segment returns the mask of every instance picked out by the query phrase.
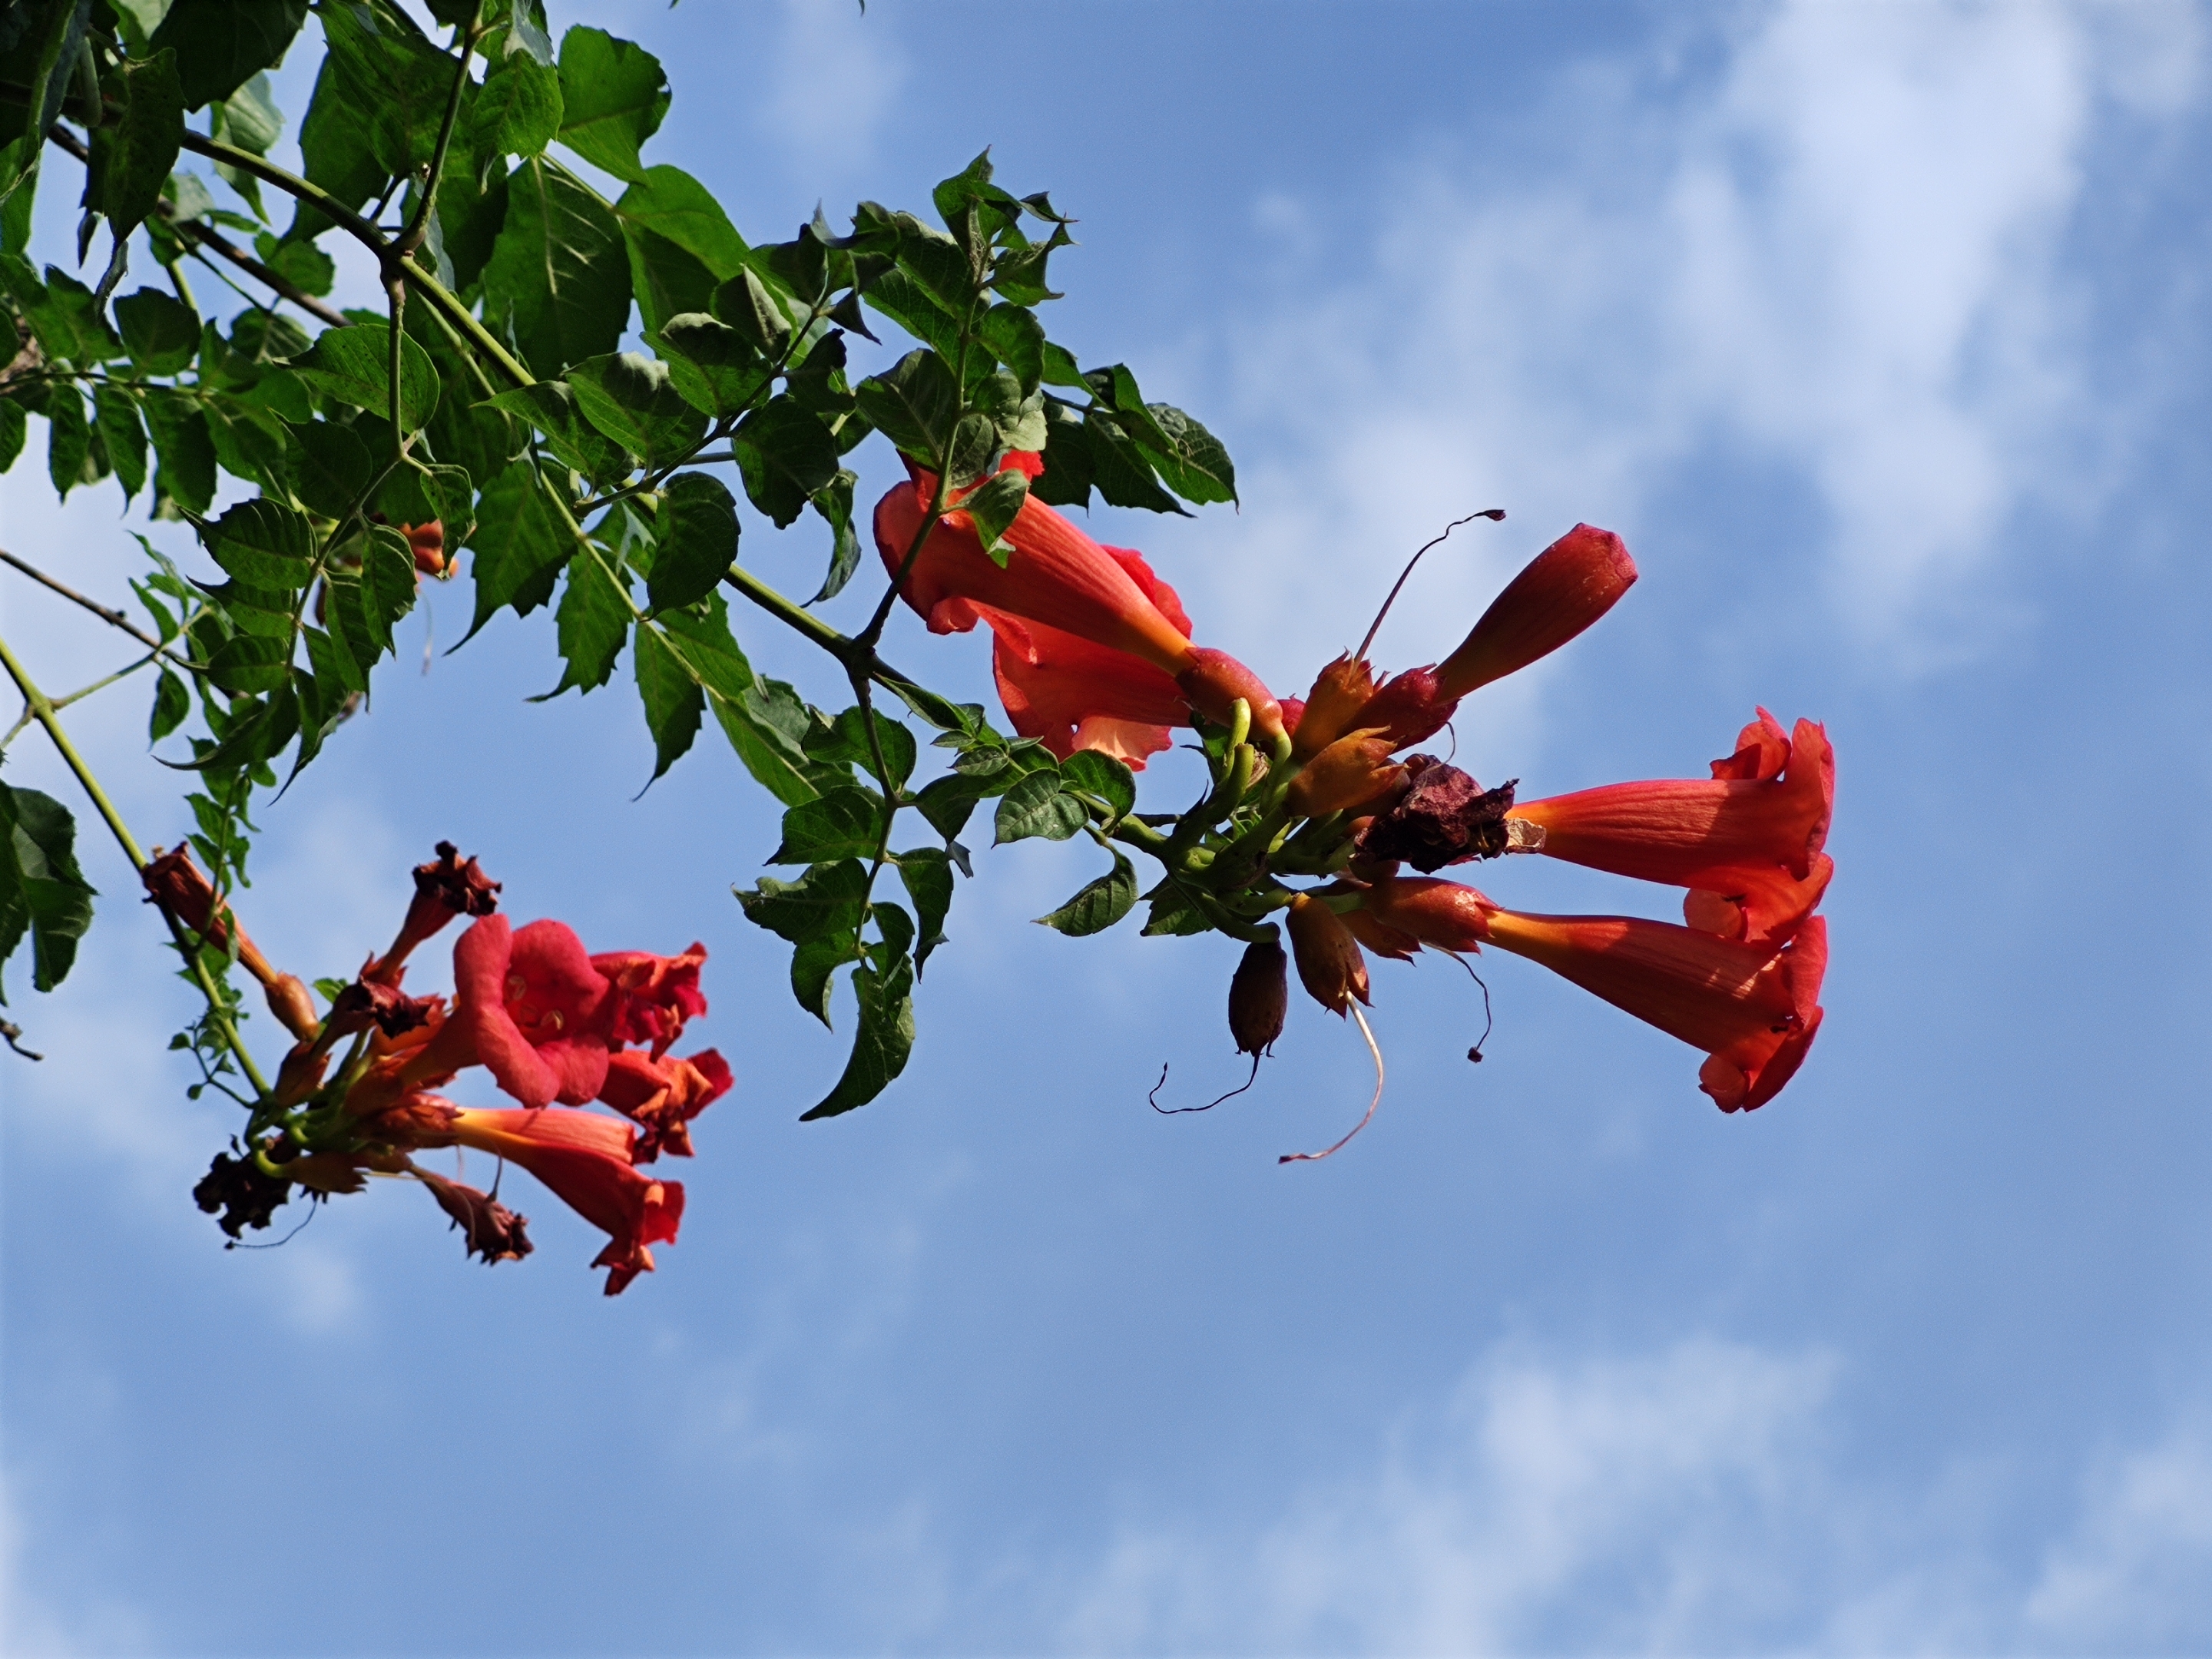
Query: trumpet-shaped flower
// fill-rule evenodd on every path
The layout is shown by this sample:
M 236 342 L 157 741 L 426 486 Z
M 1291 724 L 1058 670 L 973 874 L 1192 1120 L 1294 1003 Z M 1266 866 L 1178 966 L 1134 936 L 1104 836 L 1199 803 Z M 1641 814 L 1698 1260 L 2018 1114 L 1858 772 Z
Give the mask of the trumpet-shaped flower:
M 610 1243 L 592 1264 L 611 1269 L 605 1293 L 617 1295 L 639 1273 L 654 1270 L 650 1245 L 676 1239 L 684 1204 L 682 1184 L 653 1180 L 635 1168 L 635 1133 L 626 1121 L 588 1111 L 568 1109 L 463 1109 L 435 1096 L 417 1094 L 365 1125 L 368 1131 L 403 1146 L 464 1146 L 513 1162 L 533 1176 L 592 1224 L 610 1236 Z
M 1440 948 L 1460 951 L 1486 943 L 1537 962 L 1624 1011 L 1707 1053 L 1699 1085 L 1724 1110 L 1754 1109 L 1775 1096 L 1801 1064 L 1824 1015 L 1818 1000 L 1827 957 L 1825 921 L 1811 917 L 1780 950 L 1723 939 L 1686 927 L 1624 917 L 1535 915 L 1504 909 L 1472 888 L 1445 881 L 1392 877 L 1370 889 L 1365 906 L 1383 922 Z
M 1152 575 L 1139 555 L 1103 547 L 1054 508 L 1032 496 L 1024 501 L 1003 538 L 1012 550 L 1003 566 L 986 550 L 970 515 L 955 509 L 933 526 L 901 586 L 902 595 L 935 633 L 969 631 L 989 611 L 1050 628 L 1147 663 L 1176 682 L 1188 704 L 1210 720 L 1226 725 L 1238 698 L 1249 703 L 1253 729 L 1271 740 L 1283 731 L 1279 705 L 1254 674 L 1224 653 L 1196 646 L 1171 590 Z M 936 489 L 936 476 L 908 463 L 912 482 L 894 487 L 877 505 L 873 526 L 879 554 L 895 576 L 904 568 Z M 1034 473 L 1036 457 L 1014 453 L 1003 465 Z
M 1534 850 L 1594 868 L 1691 889 L 1684 908 L 1692 926 L 1752 945 L 1778 945 L 1790 937 L 1818 904 L 1833 865 L 1822 852 L 1833 806 L 1834 757 L 1822 726 L 1801 720 L 1790 734 L 1763 708 L 1728 758 L 1712 763 L 1712 779 L 1626 782 L 1516 805 L 1509 817 L 1541 830 Z
M 1147 757 L 1171 746 L 1170 729 L 1189 723 L 1188 702 L 1174 678 L 1146 661 L 1060 630 L 989 610 L 983 612 L 994 634 L 994 670 L 1002 702 L 1018 734 L 1040 740 L 1062 761 L 1079 750 L 1096 750 L 1142 770 Z
M 401 1063 L 375 1069 L 365 1082 L 358 1110 L 376 1110 L 394 1094 L 433 1085 L 474 1063 L 487 1066 L 501 1089 L 532 1109 L 559 1102 L 579 1105 L 593 1098 L 605 1080 L 608 1061 L 608 1016 L 611 987 L 571 929 L 554 921 L 539 921 L 513 931 L 504 915 L 490 915 L 479 920 L 461 935 L 454 948 L 456 1003 L 432 1035 Z

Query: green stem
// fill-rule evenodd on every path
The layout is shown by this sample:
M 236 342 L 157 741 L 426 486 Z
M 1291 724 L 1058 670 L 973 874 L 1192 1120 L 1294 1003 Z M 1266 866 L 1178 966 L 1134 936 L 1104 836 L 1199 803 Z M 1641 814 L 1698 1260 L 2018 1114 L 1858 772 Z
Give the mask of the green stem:
M 455 43 L 458 48 L 455 75 L 420 202 L 415 213 L 396 246 L 402 257 L 411 256 L 426 235 L 468 78 L 468 67 L 477 37 L 477 23 L 481 12 L 481 0 L 472 5 L 467 18 L 456 27 Z
M 149 861 L 107 794 L 64 729 L 52 704 L 6 642 L 0 637 L 0 661 L 20 690 L 33 718 L 37 720 L 107 825 L 135 871 L 143 872 Z M 257 1093 L 266 1096 L 270 1087 L 236 1030 L 221 996 L 198 951 L 189 945 L 181 929 L 171 917 L 171 931 L 195 975 L 220 1032 Z

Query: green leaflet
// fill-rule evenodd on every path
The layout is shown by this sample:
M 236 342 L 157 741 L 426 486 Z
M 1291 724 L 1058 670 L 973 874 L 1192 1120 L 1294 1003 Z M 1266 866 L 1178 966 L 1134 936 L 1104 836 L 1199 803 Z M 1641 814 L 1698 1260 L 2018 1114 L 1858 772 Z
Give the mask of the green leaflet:
M 44 793 L 0 784 L 0 966 L 12 955 L 27 932 L 33 944 L 33 987 L 49 993 L 64 981 L 73 963 L 77 944 L 90 925 L 94 890 L 84 878 L 74 858 L 75 823 L 66 808 Z M 0 1003 L 5 1003 L 4 984 L 0 984 Z
M 556 377 L 567 366 L 615 351 L 627 322 L 631 298 L 630 279 L 620 225 L 589 187 L 556 161 L 533 156 L 520 163 L 509 176 L 508 210 L 483 278 L 496 325 L 510 325 L 524 362 L 541 378 Z

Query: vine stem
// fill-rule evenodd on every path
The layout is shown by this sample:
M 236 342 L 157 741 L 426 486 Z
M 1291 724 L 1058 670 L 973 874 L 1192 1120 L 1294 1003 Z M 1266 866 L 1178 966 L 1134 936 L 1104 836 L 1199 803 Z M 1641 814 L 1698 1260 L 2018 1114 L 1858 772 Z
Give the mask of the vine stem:
M 115 805 L 64 728 L 52 705 L 3 639 L 0 637 L 0 661 L 23 696 L 33 718 L 38 721 L 107 825 L 136 872 L 143 872 L 149 861 Z M 191 967 L 223 1038 L 258 1094 L 265 1097 L 270 1087 L 240 1036 L 212 978 L 197 951 L 189 947 L 180 929 L 171 918 L 171 930 Z

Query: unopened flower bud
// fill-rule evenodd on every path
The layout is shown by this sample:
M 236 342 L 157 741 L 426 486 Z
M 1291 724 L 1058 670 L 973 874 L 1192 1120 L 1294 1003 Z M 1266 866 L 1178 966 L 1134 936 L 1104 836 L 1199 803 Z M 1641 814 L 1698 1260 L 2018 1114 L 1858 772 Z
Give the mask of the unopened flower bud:
M 413 949 L 441 930 L 457 915 L 483 917 L 496 911 L 501 884 L 487 878 L 475 857 L 462 861 L 453 842 L 436 842 L 434 860 L 414 868 L 416 893 L 398 933 L 381 959 L 363 970 L 363 978 L 397 985 L 400 969 Z
M 1355 661 L 1347 654 L 1333 661 L 1321 672 L 1304 704 L 1293 730 L 1295 758 L 1310 761 L 1356 726 L 1354 718 L 1374 695 L 1375 687 L 1370 666 L 1364 659 Z
M 1407 769 L 1392 760 L 1389 743 L 1369 731 L 1358 731 L 1338 738 L 1308 763 L 1286 791 L 1286 799 L 1293 812 L 1308 818 L 1364 806 L 1389 798 L 1403 787 Z
M 270 986 L 277 975 L 262 954 L 236 923 L 227 901 L 219 900 L 210 881 L 192 860 L 189 847 L 182 844 L 165 854 L 159 849 L 141 872 L 149 899 L 195 939 L 224 948 L 236 929 L 238 963 L 264 986 Z
M 295 975 L 282 973 L 266 982 L 265 999 L 271 1014 L 296 1037 L 305 1040 L 313 1038 L 322 1024 L 315 1012 L 312 994 L 305 983 Z
M 1365 896 L 1364 908 L 1382 924 L 1411 935 L 1427 945 L 1450 951 L 1476 951 L 1490 936 L 1489 918 L 1498 908 L 1476 889 L 1443 879 L 1394 877 L 1375 883 Z
M 1192 665 L 1176 676 L 1177 684 L 1195 710 L 1211 722 L 1225 726 L 1232 724 L 1235 702 L 1243 699 L 1249 707 L 1253 737 L 1272 744 L 1285 734 L 1281 706 L 1255 674 L 1228 653 L 1209 648 L 1192 647 Z
M 1424 667 L 1407 671 L 1389 678 L 1358 710 L 1349 723 L 1352 727 L 1377 729 L 1395 751 L 1431 737 L 1449 721 L 1457 708 L 1458 696 L 1443 694 L 1435 669 Z
M 1270 941 L 1249 944 L 1231 980 L 1228 1006 L 1229 1025 L 1238 1052 L 1258 1056 L 1269 1048 L 1283 1030 L 1287 1010 L 1287 957 L 1280 945 Z
M 287 1106 L 296 1104 L 310 1097 L 321 1084 L 328 1062 L 328 1050 L 304 1038 L 289 1052 L 280 1066 L 275 1090 L 275 1101 Z
M 1463 860 L 1496 857 L 1506 850 L 1509 839 L 1506 814 L 1513 805 L 1516 779 L 1486 793 L 1470 775 L 1431 756 L 1414 756 L 1406 763 L 1412 786 L 1396 803 L 1374 817 L 1356 842 L 1358 854 L 1371 860 L 1404 860 L 1425 873 Z
M 1345 924 L 1323 899 L 1304 892 L 1291 901 L 1288 914 L 1288 930 L 1301 982 L 1321 1006 L 1342 1016 L 1349 1010 L 1352 998 L 1370 1004 L 1368 972 L 1359 946 Z
M 400 533 L 408 540 L 418 573 L 433 576 L 443 576 L 447 570 L 442 523 L 434 520 L 421 525 L 404 524 L 398 526 Z
M 1455 699 L 1528 665 L 1572 640 L 1610 610 L 1638 578 L 1637 568 L 1620 538 L 1612 532 L 1578 524 L 1525 567 L 1490 605 L 1463 642 L 1437 669 L 1439 689 Z

